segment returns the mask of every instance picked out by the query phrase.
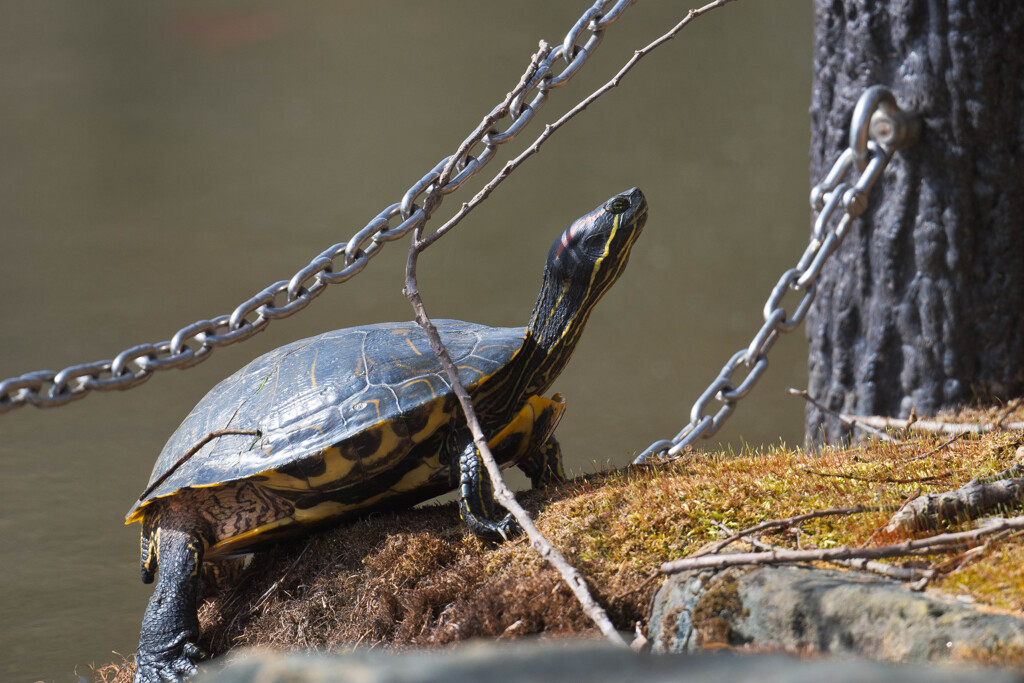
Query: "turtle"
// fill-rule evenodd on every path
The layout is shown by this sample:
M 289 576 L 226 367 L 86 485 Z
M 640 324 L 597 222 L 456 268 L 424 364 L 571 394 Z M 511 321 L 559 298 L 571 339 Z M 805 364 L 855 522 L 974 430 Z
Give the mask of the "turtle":
M 194 673 L 199 659 L 197 605 L 205 567 L 252 553 L 291 536 L 373 511 L 406 508 L 457 489 L 460 517 L 473 534 L 499 542 L 521 532 L 512 516 L 496 517 L 492 485 L 448 381 L 419 324 L 408 322 L 372 324 L 329 332 L 282 346 L 256 359 L 212 388 L 173 432 L 156 461 L 148 486 L 126 515 L 126 524 L 141 523 L 141 573 L 144 583 L 157 582 L 143 617 L 135 682 L 184 679 Z M 644 193 L 635 188 L 615 196 L 573 222 L 551 245 L 544 269 L 541 290 L 527 327 L 501 328 L 453 320 L 438 320 L 434 323 L 456 366 L 499 465 L 523 469 L 535 487 L 562 481 L 561 451 L 553 432 L 566 406 L 562 395 L 544 396 L 570 358 L 595 304 L 620 276 L 648 215 Z

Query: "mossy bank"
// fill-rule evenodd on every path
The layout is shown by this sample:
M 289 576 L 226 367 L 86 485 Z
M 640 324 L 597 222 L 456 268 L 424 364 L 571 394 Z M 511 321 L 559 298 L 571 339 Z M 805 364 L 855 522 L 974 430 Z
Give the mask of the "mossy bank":
M 241 646 L 323 650 L 373 646 L 391 648 L 438 647 L 474 638 L 517 638 L 533 634 L 558 636 L 596 633 L 570 593 L 523 539 L 488 546 L 464 530 L 454 503 L 374 516 L 260 553 L 239 581 L 206 600 L 200 610 L 204 649 L 216 656 Z M 1000 432 L 950 441 L 946 434 L 809 454 L 779 447 L 741 453 L 699 453 L 673 464 L 587 475 L 550 490 L 521 493 L 521 501 L 536 516 L 538 527 L 579 568 L 619 629 L 632 633 L 638 622 L 645 629 L 651 598 L 663 579 L 657 571 L 661 562 L 682 557 L 721 538 L 723 527 L 734 530 L 819 509 L 863 505 L 894 508 L 917 494 L 945 491 L 1012 466 L 1024 433 Z M 952 596 L 979 609 L 1024 615 L 1024 542 L 1017 534 L 969 552 L 912 558 L 911 564 L 941 570 L 927 590 Z M 805 548 L 888 544 L 905 537 L 884 532 L 891 509 L 852 515 L 813 519 L 765 538 L 776 546 Z M 960 652 L 958 658 L 1000 665 L 1024 665 L 1020 651 Z M 128 680 L 129 662 L 96 671 L 100 680 Z M 951 521 L 946 530 L 971 528 L 972 520 Z

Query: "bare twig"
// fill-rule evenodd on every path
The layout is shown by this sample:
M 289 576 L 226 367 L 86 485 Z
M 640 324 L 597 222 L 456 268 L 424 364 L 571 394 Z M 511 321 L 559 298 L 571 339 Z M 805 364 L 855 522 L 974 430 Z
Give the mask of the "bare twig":
M 980 434 L 1002 430 L 1024 430 L 1024 422 L 1001 423 L 993 422 L 982 424 L 958 423 L 950 423 L 931 420 L 917 420 L 911 421 L 898 418 L 875 416 L 858 416 L 846 414 L 839 414 L 840 419 L 854 421 L 879 429 L 907 429 L 929 433 L 954 434 L 965 432 L 972 434 Z
M 849 568 L 865 571 L 889 578 L 904 581 L 916 581 L 926 578 L 930 580 L 938 573 L 932 569 L 925 569 L 900 567 L 862 558 L 846 560 L 837 559 L 829 561 L 833 564 Z M 757 538 L 750 537 L 739 539 L 759 549 L 771 551 L 788 550 L 765 542 Z M 729 529 L 717 521 L 716 524 L 729 535 Z
M 885 477 L 881 478 L 871 477 L 847 473 L 832 473 L 813 470 L 806 468 L 798 468 L 800 472 L 816 476 L 841 478 L 872 483 L 890 483 L 897 484 L 920 483 L 933 481 L 951 476 L 953 472 L 945 472 L 927 476 L 914 478 L 897 478 Z
M 436 231 L 424 238 L 422 225 L 415 229 L 407 261 L 405 293 L 414 310 L 418 324 L 422 327 L 450 382 L 452 389 L 462 408 L 475 443 L 492 481 L 495 499 L 511 513 L 529 537 L 532 545 L 562 576 L 579 601 L 582 607 L 608 639 L 625 647 L 625 642 L 599 604 L 592 597 L 583 577 L 537 529 L 529 515 L 519 504 L 505 483 L 477 419 L 471 399 L 459 379 L 457 371 L 436 329 L 430 321 L 419 293 L 416 277 L 416 267 L 419 254 L 463 220 L 473 208 L 483 202 L 504 179 L 524 161 L 537 152 L 545 140 L 607 91 L 616 86 L 644 55 L 672 38 L 694 19 L 733 0 L 716 0 L 700 8 L 689 11 L 686 17 L 668 32 L 634 54 L 612 80 L 583 100 L 553 124 L 549 124 L 529 148 L 505 166 L 477 195 Z M 435 187 L 442 187 L 450 178 L 458 159 L 487 132 L 508 107 L 515 94 L 524 90 L 539 62 L 550 49 L 544 43 L 517 87 L 494 112 L 485 119 L 449 162 L 435 182 Z M 429 192 L 424 202 L 425 213 L 430 216 L 432 205 L 440 200 Z
M 891 506 L 861 506 L 824 509 L 785 518 L 769 520 L 736 532 L 708 547 L 690 556 L 695 557 L 717 553 L 730 544 L 742 538 L 765 531 L 778 528 L 786 528 L 813 519 L 831 516 L 846 516 L 870 512 L 877 512 L 895 509 Z
M 1020 537 L 1022 532 L 1018 531 L 1007 531 L 994 535 L 986 539 L 984 543 L 980 546 L 971 548 L 956 557 L 950 558 L 945 562 L 939 565 L 936 569 L 941 572 L 953 574 L 962 570 L 972 562 L 978 559 L 987 552 L 992 545 L 1008 539 Z
M 655 571 L 649 574 L 640 584 L 619 593 L 611 598 L 611 602 L 617 601 L 643 590 L 649 586 L 653 582 L 660 578 L 661 572 Z
M 835 564 L 853 569 L 871 572 L 878 575 L 902 581 L 912 581 L 931 580 L 939 573 L 934 569 L 930 569 L 910 567 L 901 567 L 863 558 L 856 558 L 849 560 L 830 560 Z
M 889 442 L 893 440 L 890 436 L 883 431 L 862 423 L 857 416 L 843 415 L 827 407 L 812 397 L 807 391 L 790 387 L 786 389 L 786 393 L 802 398 L 807 402 L 813 405 L 819 410 L 839 419 L 843 427 L 848 428 L 858 427 L 871 434 L 880 440 Z
M 1024 475 L 1024 462 L 1015 462 L 1015 464 L 1005 470 L 989 475 L 972 479 L 965 487 L 991 483 L 1011 479 L 1018 478 Z M 1023 449 L 1018 449 L 1018 456 L 1020 454 Z
M 1024 399 L 1020 396 L 1009 401 L 997 415 L 993 423 L 1001 428 L 1005 428 L 1004 423 L 1005 419 L 1013 412 L 1019 408 Z
M 593 599 L 584 578 L 538 530 L 527 512 L 519 504 L 505 483 L 478 421 L 470 396 L 459 379 L 458 372 L 428 315 L 419 293 L 416 272 L 418 255 L 433 242 L 422 238 L 423 225 L 415 229 L 406 265 L 405 293 L 414 310 L 417 321 L 424 331 L 434 352 L 447 375 L 453 391 L 461 406 L 475 443 L 490 477 L 495 499 L 510 512 L 525 532 L 538 553 L 556 569 L 577 598 L 585 612 L 610 641 L 623 646 L 627 645 L 610 620 L 602 607 Z M 546 46 L 542 45 L 519 85 L 507 97 L 502 106 L 507 106 L 515 95 L 525 87 Z M 455 166 L 450 162 L 443 171 L 437 181 L 438 186 L 443 186 Z M 490 125 L 486 118 L 478 129 L 486 132 Z
M 510 512 L 525 532 L 535 550 L 560 573 L 563 579 L 573 592 L 584 611 L 610 641 L 623 646 L 627 645 L 610 620 L 604 610 L 591 595 L 585 579 L 539 531 L 528 514 L 505 484 L 500 470 L 490 450 L 474 410 L 470 396 L 459 380 L 458 372 L 436 329 L 428 317 L 417 287 L 415 278 L 416 264 L 419 249 L 415 243 L 410 249 L 409 260 L 407 264 L 406 293 L 414 309 L 417 321 L 424 330 L 432 347 L 447 375 L 453 391 L 458 399 L 478 450 L 490 476 L 494 491 L 494 499 Z
M 260 432 L 256 430 L 221 429 L 210 432 L 181 456 L 177 461 L 147 487 L 137 500 L 142 501 L 153 491 L 157 488 L 182 465 L 199 451 L 204 446 L 211 441 L 216 438 L 229 435 L 243 435 L 260 436 Z
M 508 114 L 510 105 L 515 97 L 524 91 L 535 76 L 540 65 L 550 53 L 552 48 L 544 41 L 540 40 L 537 53 L 532 55 L 530 63 L 517 84 L 506 96 L 502 103 L 485 117 L 470 136 L 466 138 L 445 166 L 434 184 L 435 187 L 441 187 L 447 184 L 457 165 L 466 155 L 470 149 L 478 143 L 492 130 L 495 123 Z M 429 217 L 433 208 L 440 199 L 432 193 L 427 196 L 425 209 Z M 427 243 L 422 245 L 421 250 L 435 240 L 428 238 Z
M 1024 447 L 1017 450 L 1018 462 L 1003 471 L 983 477 L 977 477 L 958 489 L 940 493 L 916 496 L 898 509 L 883 529 L 890 533 L 902 529 L 935 529 L 943 522 L 981 517 L 995 510 L 1020 504 L 1024 497 L 1024 463 L 1019 461 L 1024 455 Z
M 621 81 L 644 56 L 675 37 L 679 32 L 695 19 L 713 10 L 736 0 L 716 0 L 698 8 L 689 10 L 686 16 L 670 30 L 644 47 L 636 51 L 612 79 L 596 90 L 553 123 L 546 125 L 544 130 L 527 149 L 510 161 L 468 202 L 463 204 L 459 211 L 435 231 L 423 239 L 424 246 L 428 246 L 448 232 L 464 219 L 474 208 L 487 199 L 494 190 L 519 166 L 530 157 L 534 155 L 551 135 L 611 89 L 618 86 Z
M 867 548 L 855 548 L 847 546 L 830 549 L 798 550 L 779 550 L 757 553 L 742 553 L 682 558 L 661 564 L 661 571 L 666 574 L 695 569 L 722 568 L 731 566 L 780 564 L 790 562 L 849 560 L 861 558 L 871 559 L 952 552 L 974 541 L 1009 530 L 1024 530 L 1024 515 L 1006 519 L 997 519 L 981 528 L 960 532 L 941 534 L 925 538 L 908 540 L 900 544 Z
M 310 546 L 310 542 L 308 540 L 303 549 L 293 562 L 271 586 L 264 592 L 253 607 L 252 612 L 258 609 L 267 602 L 273 593 L 289 574 L 298 564 Z
M 940 446 L 938 450 L 967 434 L 980 434 L 1000 430 L 1024 430 L 1024 422 L 1003 423 L 1004 416 L 1016 408 L 1018 404 L 1011 404 L 995 421 L 983 424 L 953 423 L 919 419 L 913 414 L 907 419 L 878 416 L 863 416 L 837 412 L 828 408 L 810 396 L 808 392 L 790 387 L 785 392 L 802 398 L 820 410 L 839 419 L 843 426 L 848 428 L 855 427 L 862 429 L 885 441 L 893 440 L 884 430 L 918 431 L 929 433 L 956 434 L 955 438 Z
M 903 500 L 896 508 L 896 514 L 899 514 L 900 511 L 914 500 L 921 496 L 923 491 L 919 486 L 915 491 L 903 499 Z M 876 528 L 861 545 L 861 547 L 868 547 L 874 540 L 877 536 L 885 530 L 886 525 L 883 525 Z
M 954 521 L 981 517 L 995 510 L 1017 505 L 1024 499 L 1024 478 L 1019 477 L 994 479 L 986 478 L 973 481 L 956 490 L 920 496 L 903 507 L 892 516 L 885 528 L 889 533 L 901 530 L 926 529 L 936 528 L 946 521 Z M 1009 470 L 1016 474 L 1021 474 L 1020 467 Z
M 938 446 L 924 453 L 898 460 L 902 463 L 915 461 L 924 459 L 937 453 L 963 437 L 967 436 L 972 433 L 968 431 L 962 431 L 951 438 L 945 441 Z

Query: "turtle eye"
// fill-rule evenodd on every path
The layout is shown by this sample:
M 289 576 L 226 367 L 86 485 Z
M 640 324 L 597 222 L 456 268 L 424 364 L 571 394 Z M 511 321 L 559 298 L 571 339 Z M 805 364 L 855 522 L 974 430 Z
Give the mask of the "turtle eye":
M 607 203 L 605 208 L 613 214 L 620 214 L 626 211 L 630 207 L 630 203 L 629 199 L 623 196 L 619 196 L 614 198 Z

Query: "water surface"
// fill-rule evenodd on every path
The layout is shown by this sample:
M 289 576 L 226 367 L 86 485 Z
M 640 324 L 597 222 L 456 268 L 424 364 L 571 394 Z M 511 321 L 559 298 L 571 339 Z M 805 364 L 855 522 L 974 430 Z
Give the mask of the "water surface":
M 516 82 L 541 37 L 557 45 L 585 2 L 440 3 L 272 1 L 162 2 L 35 0 L 8 4 L 0 27 L 0 285 L 4 292 L 0 377 L 111 357 L 128 346 L 167 338 L 183 324 L 225 313 L 270 282 L 287 277 L 327 246 L 346 239 L 458 144 Z M 620 190 L 639 185 L 650 201 L 650 220 L 624 277 L 597 309 L 572 363 L 555 386 L 570 399 L 559 435 L 572 472 L 626 463 L 652 440 L 672 435 L 687 421 L 690 405 L 733 352 L 745 346 L 760 324 L 760 308 L 779 275 L 796 262 L 808 235 L 807 158 L 811 5 L 800 0 L 743 1 L 714 12 L 644 60 L 622 85 L 561 131 L 457 230 L 422 257 L 420 287 L 432 314 L 504 326 L 527 323 L 548 245 L 571 220 Z M 0 417 L 0 679 L 66 681 L 90 662 L 103 663 L 133 651 L 149 588 L 138 579 L 137 529 L 122 526 L 124 513 L 144 487 L 163 441 L 208 388 L 254 357 L 288 341 L 339 327 L 412 318 L 401 292 L 405 245 L 396 242 L 350 283 L 333 287 L 304 312 L 188 371 L 164 372 L 133 391 L 94 395 L 59 410 L 25 408 Z M 691 3 L 644 0 L 612 27 L 596 55 L 570 84 L 554 93 L 536 121 L 474 184 L 448 199 L 437 216 L 443 219 L 556 117 L 613 75 L 630 55 L 681 18 Z M 805 384 L 805 345 L 802 331 L 777 343 L 768 374 L 720 434 L 728 446 L 801 441 L 802 405 L 781 393 L 784 386 Z

